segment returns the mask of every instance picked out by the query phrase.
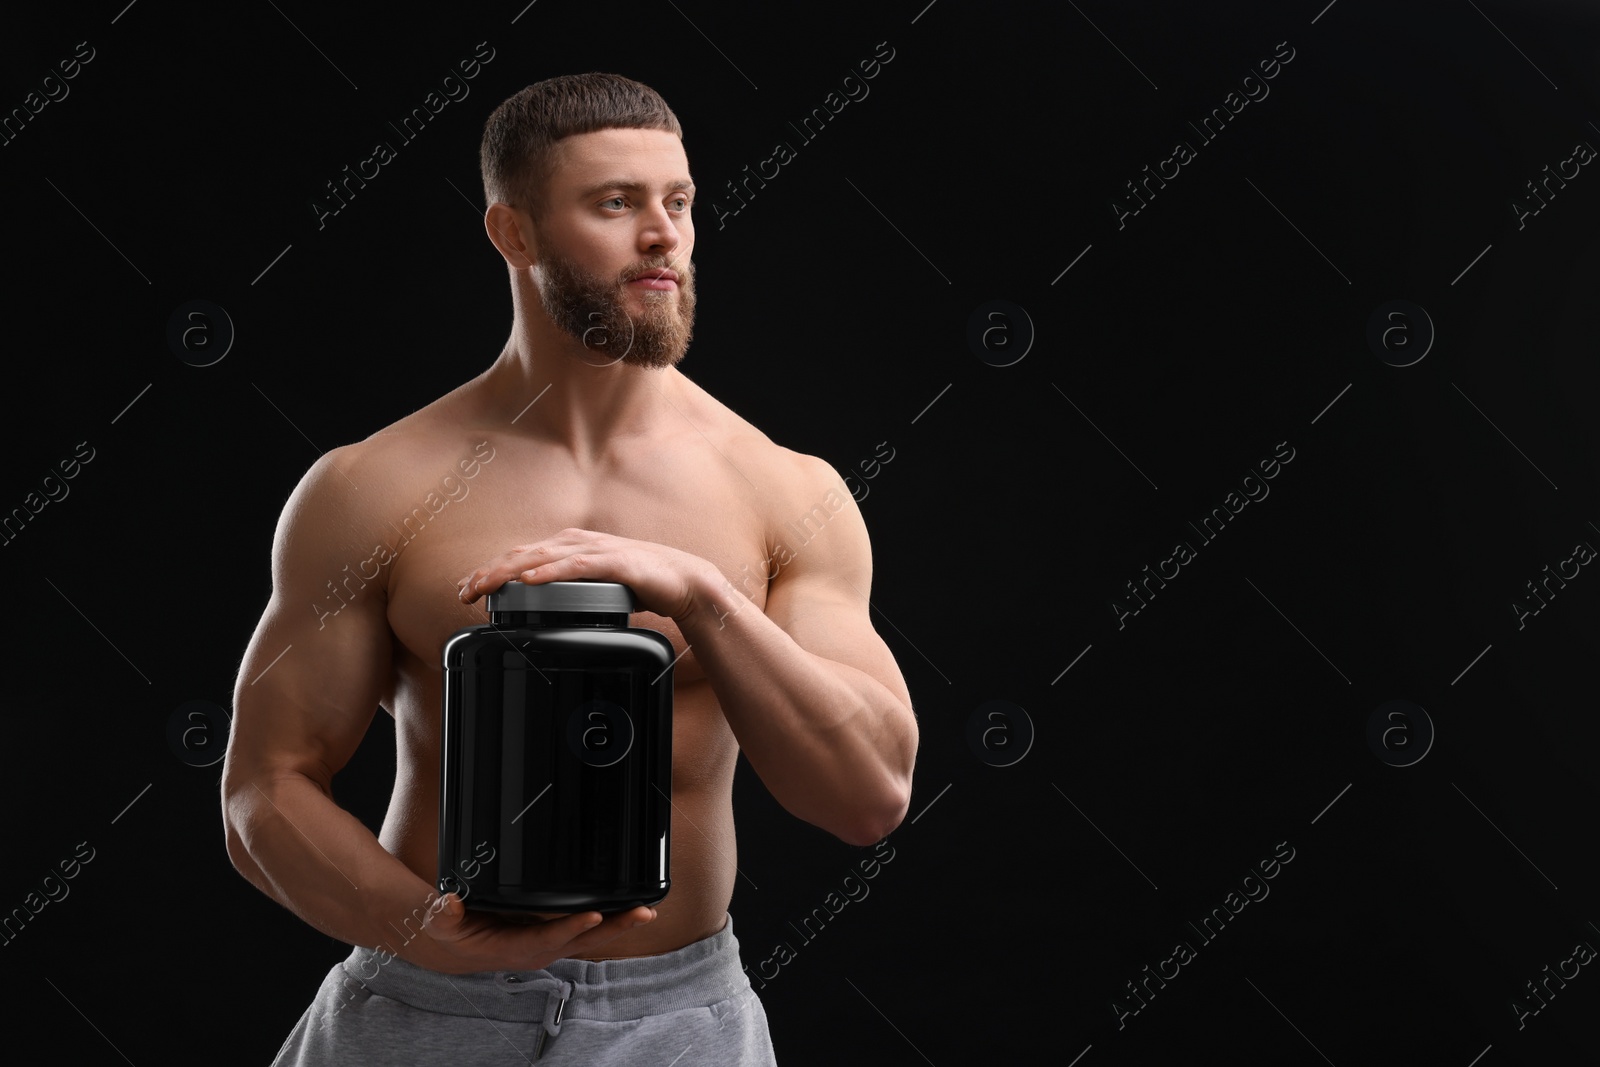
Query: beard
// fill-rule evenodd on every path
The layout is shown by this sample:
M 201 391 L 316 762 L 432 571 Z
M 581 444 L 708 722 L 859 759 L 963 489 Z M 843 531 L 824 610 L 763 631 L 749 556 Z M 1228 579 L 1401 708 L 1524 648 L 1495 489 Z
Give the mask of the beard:
M 666 257 L 652 257 L 610 279 L 582 273 L 572 261 L 541 240 L 541 247 L 547 250 L 540 262 L 540 298 L 544 311 L 554 323 L 587 350 L 603 358 L 596 366 L 606 366 L 619 362 L 655 370 L 672 367 L 682 359 L 691 340 L 696 300 L 694 269 L 692 262 L 675 269 Z M 644 304 L 642 313 L 632 314 L 625 305 L 628 282 L 662 267 L 677 271 L 677 291 L 640 289 Z

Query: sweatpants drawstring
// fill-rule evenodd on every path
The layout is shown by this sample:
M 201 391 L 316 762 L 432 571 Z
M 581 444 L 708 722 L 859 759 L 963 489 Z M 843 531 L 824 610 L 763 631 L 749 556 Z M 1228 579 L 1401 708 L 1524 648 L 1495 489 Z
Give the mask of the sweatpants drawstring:
M 525 980 L 517 976 L 508 976 L 504 988 L 510 993 L 545 992 L 549 995 L 546 1002 L 545 1016 L 534 1047 L 533 1059 L 538 1060 L 548 1040 L 559 1035 L 564 1008 L 574 989 L 573 983 L 562 979 L 548 978 Z

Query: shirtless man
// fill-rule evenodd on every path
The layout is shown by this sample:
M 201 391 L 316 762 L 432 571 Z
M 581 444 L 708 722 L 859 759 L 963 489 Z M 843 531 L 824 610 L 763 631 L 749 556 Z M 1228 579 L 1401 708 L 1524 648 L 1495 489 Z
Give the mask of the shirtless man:
M 774 797 L 791 813 L 856 846 L 880 842 L 906 815 L 919 732 L 904 679 L 868 616 L 871 556 L 863 517 L 827 462 L 780 447 L 675 369 L 690 340 L 695 304 L 691 178 L 677 120 L 652 89 L 615 75 L 590 74 L 541 81 L 508 99 L 489 117 L 482 146 L 487 236 L 507 263 L 515 315 L 509 342 L 486 372 L 365 440 L 331 450 L 312 465 L 283 508 L 272 552 L 273 593 L 240 666 L 221 798 L 229 857 L 245 878 L 314 927 L 357 948 L 330 975 L 280 1053 L 278 1064 L 447 1063 L 608 1063 L 641 1048 L 697 1064 L 775 1063 L 763 1008 L 740 967 L 728 910 L 737 869 L 731 786 L 740 749 Z M 629 622 L 662 632 L 675 646 L 670 894 L 657 906 L 509 921 L 437 893 L 442 643 L 459 628 L 485 623 L 482 597 L 511 578 L 527 583 L 591 578 L 628 584 L 643 607 Z M 395 719 L 398 775 L 379 836 L 333 802 L 330 782 L 355 752 L 379 705 Z

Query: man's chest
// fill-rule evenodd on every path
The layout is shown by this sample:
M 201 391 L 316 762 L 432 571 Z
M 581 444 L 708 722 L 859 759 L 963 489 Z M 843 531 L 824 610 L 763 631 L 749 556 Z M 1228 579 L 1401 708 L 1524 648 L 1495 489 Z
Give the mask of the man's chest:
M 518 546 L 531 545 L 574 528 L 663 545 L 706 560 L 760 609 L 766 604 L 768 526 L 751 486 L 743 480 L 703 474 L 674 482 L 669 472 L 637 470 L 603 479 L 529 473 L 521 478 L 506 464 L 495 479 L 480 478 L 465 495 L 402 512 L 386 531 L 392 555 L 387 583 L 389 624 L 412 662 L 398 667 L 438 671 L 443 644 L 454 631 L 488 621 L 483 598 L 467 606 L 457 599 L 457 584 L 468 572 Z M 674 621 L 652 613 L 639 612 L 631 624 L 658 630 L 672 642 L 676 653 L 685 653 L 685 642 Z M 704 677 L 691 651 L 676 662 L 675 676 L 680 684 Z

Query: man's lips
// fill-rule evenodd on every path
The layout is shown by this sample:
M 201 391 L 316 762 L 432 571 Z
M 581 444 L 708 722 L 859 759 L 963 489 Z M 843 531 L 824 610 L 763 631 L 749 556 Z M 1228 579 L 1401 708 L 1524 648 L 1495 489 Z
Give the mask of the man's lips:
M 630 281 L 628 284 L 654 290 L 672 290 L 677 288 L 676 275 L 672 272 L 668 271 L 659 273 L 653 272 Z

